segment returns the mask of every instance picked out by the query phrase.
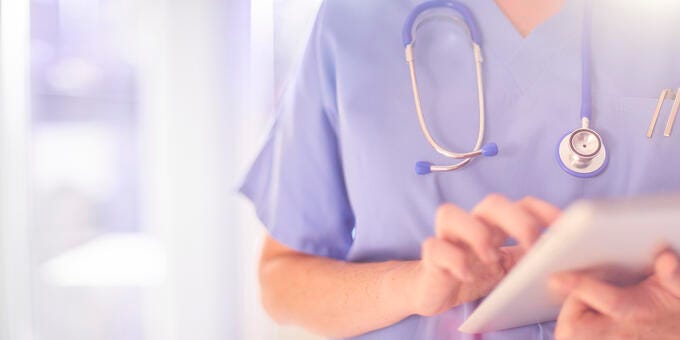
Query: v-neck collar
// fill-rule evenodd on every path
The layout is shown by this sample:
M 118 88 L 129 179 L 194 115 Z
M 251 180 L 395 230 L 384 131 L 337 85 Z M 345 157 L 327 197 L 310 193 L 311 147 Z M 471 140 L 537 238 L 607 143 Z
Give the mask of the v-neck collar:
M 566 1 L 559 11 L 534 28 L 527 36 L 523 37 L 499 6 L 492 0 L 478 0 L 474 1 L 468 1 L 468 5 L 476 15 L 483 33 L 484 44 L 494 51 L 503 53 L 500 57 L 511 60 L 519 50 L 531 45 L 547 49 L 560 47 L 565 38 L 570 38 L 576 33 L 580 32 L 581 25 L 580 21 L 583 9 L 579 1 L 572 0 Z
M 549 64 L 552 56 L 567 47 L 580 48 L 582 20 L 584 9 L 584 1 L 570 0 L 566 1 L 561 10 L 534 28 L 529 35 L 523 37 L 498 5 L 492 0 L 473 0 L 466 3 L 475 14 L 482 33 L 482 48 L 487 61 L 502 63 L 514 78 L 523 93 L 527 91 L 540 76 Z
M 535 27 L 529 35 L 523 37 L 494 0 L 459 0 L 469 7 L 473 14 L 481 31 L 482 39 L 481 47 L 486 63 L 500 64 L 509 73 L 519 88 L 520 93 L 527 93 L 548 67 L 554 55 L 563 51 L 578 56 L 574 59 L 575 63 L 581 63 L 580 53 L 582 22 L 586 1 L 580 0 L 567 0 L 558 12 Z M 428 0 L 410 0 L 415 4 L 421 3 Z

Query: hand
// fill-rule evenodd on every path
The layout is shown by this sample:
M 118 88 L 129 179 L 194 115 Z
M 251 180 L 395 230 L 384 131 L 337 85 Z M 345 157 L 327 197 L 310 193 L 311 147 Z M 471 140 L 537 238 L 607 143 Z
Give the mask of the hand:
M 526 251 L 539 237 L 543 228 L 551 224 L 560 215 L 560 210 L 546 202 L 530 197 L 514 202 L 500 195 L 495 194 L 488 196 L 469 213 L 452 204 L 445 204 L 438 208 L 435 220 L 435 236 L 428 239 L 422 244 L 422 260 L 415 266 L 416 276 L 415 290 L 410 291 L 412 303 L 417 314 L 426 316 L 438 314 L 460 304 L 476 300 L 486 295 L 505 275 Z M 519 241 L 519 246 L 501 247 L 509 235 Z
M 655 259 L 655 273 L 639 284 L 623 288 L 610 285 L 590 276 L 580 273 L 561 274 L 553 278 L 553 286 L 563 293 L 568 294 L 557 321 L 555 335 L 556 339 L 677 339 L 680 334 L 680 266 L 677 255 L 670 251 L 665 251 Z

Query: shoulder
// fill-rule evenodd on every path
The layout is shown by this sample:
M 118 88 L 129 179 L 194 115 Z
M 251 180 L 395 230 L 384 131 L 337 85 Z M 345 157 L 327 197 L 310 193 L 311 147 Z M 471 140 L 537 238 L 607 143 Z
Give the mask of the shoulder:
M 350 17 L 359 18 L 366 15 L 374 17 L 389 15 L 390 11 L 401 8 L 411 8 L 415 5 L 416 1 L 412 0 L 323 0 L 321 6 L 322 10 L 329 15 L 338 15 Z
M 324 0 L 320 7 L 317 20 L 317 28 L 327 34 L 341 38 L 348 36 L 354 37 L 365 36 L 370 36 L 374 33 L 378 33 L 387 28 L 391 29 L 396 25 L 401 25 L 407 13 L 414 5 L 414 0 Z

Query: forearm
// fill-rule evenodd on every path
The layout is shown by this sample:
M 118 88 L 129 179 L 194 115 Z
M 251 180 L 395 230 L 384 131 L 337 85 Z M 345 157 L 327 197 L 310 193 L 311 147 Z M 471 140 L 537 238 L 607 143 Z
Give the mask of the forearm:
M 301 254 L 289 254 L 268 260 L 261 267 L 262 298 L 266 308 L 273 318 L 282 323 L 293 323 L 325 336 L 338 337 L 349 337 L 392 325 L 413 313 L 408 295 L 409 288 L 412 284 L 417 262 L 349 263 L 320 257 Z

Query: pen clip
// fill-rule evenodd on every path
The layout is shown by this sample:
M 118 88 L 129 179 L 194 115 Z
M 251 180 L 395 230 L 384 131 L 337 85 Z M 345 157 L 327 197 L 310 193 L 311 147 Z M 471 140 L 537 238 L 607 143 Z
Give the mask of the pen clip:
M 656 105 L 656 110 L 654 110 L 654 115 L 652 116 L 652 120 L 649 124 L 649 129 L 647 129 L 647 138 L 651 138 L 654 133 L 654 129 L 656 126 L 656 121 L 659 120 L 659 114 L 663 105 L 664 102 L 668 96 L 668 94 L 674 91 L 671 89 L 663 89 L 662 91 L 661 89 L 661 94 L 659 97 L 659 101 Z
M 664 136 L 668 137 L 671 135 L 673 126 L 675 121 L 677 117 L 678 112 L 680 109 L 680 88 L 679 88 L 676 93 L 675 99 L 672 107 L 670 116 L 668 121 L 664 132 Z
M 668 94 L 673 94 L 673 90 L 669 88 L 663 89 L 661 93 L 655 110 L 647 132 L 647 138 L 652 138 L 655 127 L 658 120 L 659 115 L 665 100 L 670 95 Z M 677 102 L 677 99 L 680 95 L 675 95 Z

